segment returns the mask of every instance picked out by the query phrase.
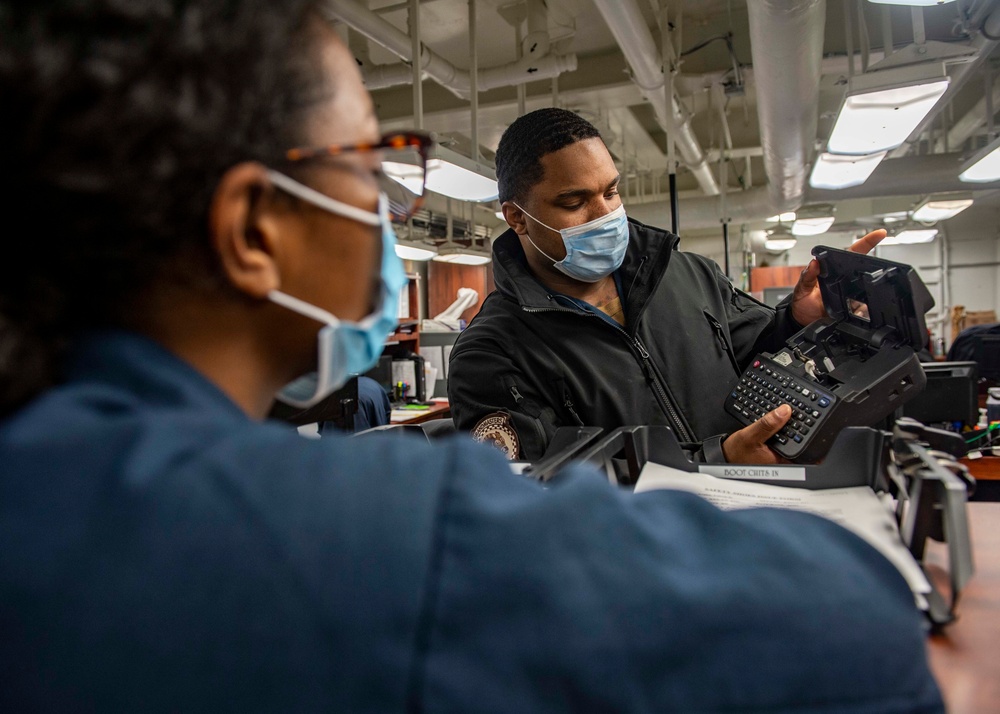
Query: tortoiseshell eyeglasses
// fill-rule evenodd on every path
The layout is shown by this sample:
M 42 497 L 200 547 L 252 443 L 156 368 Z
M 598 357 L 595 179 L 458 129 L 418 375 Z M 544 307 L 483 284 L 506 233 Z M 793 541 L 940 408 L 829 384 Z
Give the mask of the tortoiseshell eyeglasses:
M 295 148 L 286 152 L 285 159 L 295 162 L 359 152 L 374 152 L 378 155 L 381 167 L 378 175 L 380 188 L 387 196 L 390 215 L 393 221 L 404 222 L 420 208 L 426 191 L 427 159 L 434 142 L 428 134 L 415 132 L 396 132 L 383 135 L 379 142 L 350 145 L 335 145 L 311 148 Z

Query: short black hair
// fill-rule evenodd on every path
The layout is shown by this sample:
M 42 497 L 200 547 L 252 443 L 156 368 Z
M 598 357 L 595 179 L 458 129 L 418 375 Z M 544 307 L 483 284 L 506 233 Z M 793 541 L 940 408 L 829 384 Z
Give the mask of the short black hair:
M 502 134 L 495 158 L 500 203 L 510 200 L 523 200 L 528 191 L 543 178 L 543 169 L 540 160 L 543 156 L 585 139 L 596 138 L 603 139 L 595 126 L 575 112 L 559 108 L 543 108 L 526 114 L 516 119 Z
M 306 117 L 318 97 L 327 96 L 336 89 L 319 64 L 318 0 L 31 0 L 0 0 L 0 136 L 0 194 L 31 231 L 15 239 L 20 256 L 0 259 L 0 414 L 55 379 L 60 353 L 69 340 L 88 329 L 122 326 L 144 318 L 140 297 L 157 284 L 176 284 L 203 291 L 224 291 L 227 286 L 208 236 L 208 210 L 217 182 L 229 168 L 245 160 L 273 164 L 306 139 Z

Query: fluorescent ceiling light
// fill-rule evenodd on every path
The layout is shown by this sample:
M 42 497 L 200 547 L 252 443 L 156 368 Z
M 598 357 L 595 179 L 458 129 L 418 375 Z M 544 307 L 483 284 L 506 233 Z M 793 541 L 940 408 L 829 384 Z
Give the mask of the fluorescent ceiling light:
M 801 218 L 796 220 L 793 224 L 791 230 L 792 234 L 796 236 L 813 236 L 823 234 L 831 227 L 835 220 L 835 216 L 826 216 L 828 217 L 806 218 Z
M 949 199 L 943 197 L 935 198 L 931 197 L 922 202 L 912 214 L 912 219 L 925 223 L 930 223 L 950 219 L 973 204 L 973 199 L 970 197 L 956 196 Z
M 797 244 L 797 239 L 782 226 L 768 233 L 764 246 L 766 250 L 777 252 L 788 250 Z
M 489 251 L 481 248 L 468 247 L 453 243 L 451 244 L 446 243 L 438 247 L 438 253 L 433 259 L 434 261 L 464 265 L 471 265 L 476 266 L 491 263 L 492 257 Z
M 834 208 L 832 204 L 816 204 L 804 206 L 800 209 L 791 227 L 791 233 L 796 236 L 813 236 L 825 233 L 833 224 L 835 220 L 834 213 Z
M 435 147 L 427 163 L 426 190 L 460 200 L 480 202 L 492 201 L 498 198 L 498 186 L 495 177 L 495 171 L 486 165 L 474 161 L 444 147 Z
M 395 247 L 395 251 L 398 257 L 405 260 L 426 261 L 431 259 L 437 254 L 437 250 L 435 246 L 421 242 L 398 239 Z
M 902 230 L 894 235 L 890 235 L 881 241 L 879 245 L 892 245 L 911 244 L 928 243 L 934 240 L 938 232 L 938 228 L 921 228 L 919 229 L 908 229 Z
M 956 0 L 868 0 L 875 4 L 902 5 L 915 6 L 930 6 L 947 4 Z
M 402 162 L 384 161 L 381 164 L 384 174 L 398 183 L 408 190 L 411 194 L 420 195 L 423 189 L 423 178 L 424 172 L 419 166 Z
M 849 81 L 849 90 L 842 104 L 827 146 L 829 152 L 839 154 L 870 154 L 895 148 L 904 142 L 949 87 L 949 78 L 944 74 L 943 63 L 937 62 L 924 65 L 907 66 L 892 70 L 877 71 L 852 77 Z
M 496 210 L 495 215 L 499 220 L 504 221 L 506 220 L 504 215 L 502 211 L 497 211 Z
M 817 159 L 810 176 L 810 186 L 814 188 L 835 190 L 863 184 L 869 177 L 886 155 L 886 150 L 865 156 L 853 156 L 822 153 Z
M 1000 137 L 978 152 L 966 162 L 959 176 L 960 180 L 966 182 L 982 183 L 1000 180 Z
M 796 212 L 787 212 L 772 216 L 766 219 L 766 222 L 773 223 L 789 223 L 796 220 Z
M 768 237 L 765 241 L 765 249 L 771 251 L 782 251 L 787 250 L 793 247 L 798 243 L 796 237 L 786 236 L 781 237 L 775 238 Z

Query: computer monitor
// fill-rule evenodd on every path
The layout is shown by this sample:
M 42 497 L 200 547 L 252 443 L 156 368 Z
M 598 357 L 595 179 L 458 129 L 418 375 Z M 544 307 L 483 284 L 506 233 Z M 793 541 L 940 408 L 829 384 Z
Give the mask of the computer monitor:
M 392 361 L 392 354 L 382 354 L 379 359 L 378 363 L 363 375 L 371 378 L 375 381 L 384 389 L 391 401 L 393 396 Z
M 927 425 L 960 422 L 964 425 L 975 426 L 978 422 L 978 367 L 976 362 L 963 361 L 961 362 L 935 362 L 922 364 L 927 380 L 925 390 L 902 406 L 902 415 L 913 418 Z
M 763 302 L 772 307 L 777 306 L 780 301 L 793 292 L 795 286 L 788 286 L 786 287 L 765 287 L 763 291 Z

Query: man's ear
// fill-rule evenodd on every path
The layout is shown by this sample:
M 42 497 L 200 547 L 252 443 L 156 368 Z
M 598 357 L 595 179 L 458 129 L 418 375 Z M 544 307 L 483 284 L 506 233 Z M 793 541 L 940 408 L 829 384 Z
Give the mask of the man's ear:
M 525 213 L 511 201 L 505 201 L 501 206 L 501 210 L 508 225 L 519 235 L 524 235 L 527 233 Z
M 267 178 L 265 167 L 257 163 L 247 162 L 230 167 L 219 181 L 211 202 L 209 216 L 210 239 L 229 282 L 240 291 L 252 297 L 264 299 L 269 291 L 280 287 L 279 261 L 281 246 L 280 222 L 274 200 L 275 189 Z

